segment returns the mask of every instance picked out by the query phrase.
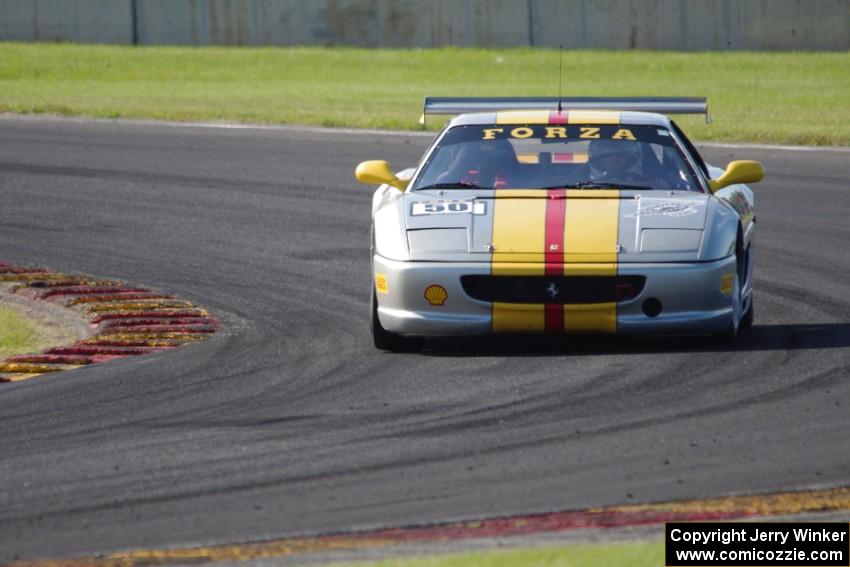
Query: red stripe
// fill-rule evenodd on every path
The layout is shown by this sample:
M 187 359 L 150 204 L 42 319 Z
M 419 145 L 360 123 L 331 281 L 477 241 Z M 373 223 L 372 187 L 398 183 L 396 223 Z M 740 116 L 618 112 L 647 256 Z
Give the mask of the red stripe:
M 557 276 L 563 274 L 564 252 L 564 231 L 566 200 L 566 190 L 562 189 L 548 190 L 546 213 L 545 244 L 545 275 Z M 545 331 L 550 332 L 564 331 L 564 317 L 562 304 L 545 304 Z
M 551 111 L 549 115 L 549 124 L 568 124 L 568 111 Z
M 547 193 L 545 244 L 545 275 L 560 275 L 563 269 L 564 254 L 563 247 L 566 200 L 566 189 L 551 189 Z
M 549 304 L 548 302 L 545 306 L 545 332 L 559 332 L 564 330 L 564 312 L 562 304 Z

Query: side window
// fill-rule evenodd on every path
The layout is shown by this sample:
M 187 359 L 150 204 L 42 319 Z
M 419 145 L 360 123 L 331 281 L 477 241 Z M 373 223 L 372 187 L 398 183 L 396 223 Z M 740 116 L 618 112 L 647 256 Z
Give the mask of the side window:
M 689 153 L 705 175 L 706 179 L 711 179 L 708 169 L 703 159 L 691 142 L 677 124 L 671 120 L 671 125 L 676 134 L 683 143 Z

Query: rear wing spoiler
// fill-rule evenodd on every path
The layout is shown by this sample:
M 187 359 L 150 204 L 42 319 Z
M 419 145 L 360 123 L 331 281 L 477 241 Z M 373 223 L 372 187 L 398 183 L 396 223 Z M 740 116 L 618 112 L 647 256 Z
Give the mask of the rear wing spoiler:
M 450 116 L 467 113 L 518 110 L 558 110 L 559 106 L 564 109 L 632 111 L 650 112 L 664 114 L 705 114 L 707 123 L 711 121 L 706 97 L 612 97 L 608 98 L 584 97 L 426 97 L 420 123 L 424 124 L 428 115 Z

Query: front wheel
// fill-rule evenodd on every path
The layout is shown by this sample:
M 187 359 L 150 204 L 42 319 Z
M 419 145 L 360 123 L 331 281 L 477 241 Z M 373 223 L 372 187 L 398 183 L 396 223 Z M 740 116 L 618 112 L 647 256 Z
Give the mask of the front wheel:
M 743 331 L 751 328 L 753 324 L 754 320 L 754 300 L 751 296 L 750 305 L 747 311 L 744 315 L 740 325 L 739 330 Z
M 373 287 L 371 301 L 371 331 L 375 348 L 381 350 L 395 352 L 411 352 L 418 351 L 421 347 L 421 339 L 407 337 L 385 330 L 381 324 L 378 316 L 376 292 Z
M 720 339 L 727 342 L 731 342 L 735 340 L 739 333 L 739 331 L 748 329 L 752 324 L 754 312 L 752 301 L 747 312 L 742 314 L 743 305 L 742 288 L 743 279 L 746 273 L 746 267 L 747 258 L 741 246 L 739 237 L 738 243 L 736 243 L 736 271 L 734 275 L 734 280 L 732 294 L 732 317 L 728 327 L 725 331 L 719 334 Z

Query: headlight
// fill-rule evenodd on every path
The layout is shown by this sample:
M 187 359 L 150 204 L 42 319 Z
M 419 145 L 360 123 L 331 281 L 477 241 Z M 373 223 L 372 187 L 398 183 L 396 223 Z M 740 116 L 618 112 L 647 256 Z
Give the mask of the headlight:
M 699 249 L 703 231 L 690 229 L 643 229 L 641 232 L 640 253 L 665 252 L 674 253 L 697 252 Z
M 438 228 L 431 229 L 407 230 L 407 236 L 412 258 L 422 258 L 428 255 L 444 253 L 464 253 L 468 251 L 467 228 Z

